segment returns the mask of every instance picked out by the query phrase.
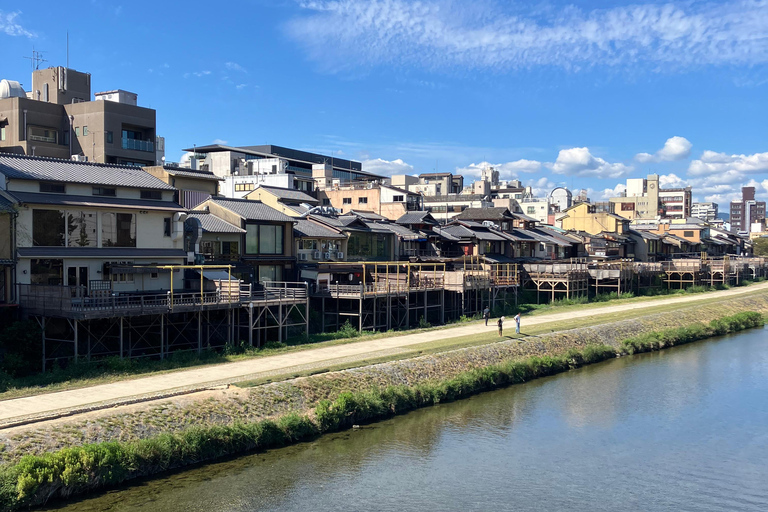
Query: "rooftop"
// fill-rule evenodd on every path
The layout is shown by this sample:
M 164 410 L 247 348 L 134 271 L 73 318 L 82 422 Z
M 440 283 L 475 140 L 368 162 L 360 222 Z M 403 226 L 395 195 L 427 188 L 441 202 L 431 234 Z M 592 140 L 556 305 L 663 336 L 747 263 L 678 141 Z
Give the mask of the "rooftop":
M 319 202 L 317 199 L 299 190 L 270 186 L 259 184 L 253 191 L 264 190 L 272 194 L 281 199 L 288 200 L 299 203 L 318 204 Z M 250 192 L 249 195 L 254 192 Z
M 204 232 L 215 233 L 245 233 L 245 230 L 222 219 L 209 212 L 201 211 L 191 211 L 189 216 L 200 220 Z
M 213 197 L 201 204 L 203 205 L 209 202 L 216 204 L 238 215 L 245 220 L 260 220 L 278 222 L 295 222 L 294 218 L 290 217 L 275 209 L 258 201 L 243 199 L 233 199 L 227 198 Z M 198 205 L 198 210 L 202 205 Z
M 85 184 L 115 186 L 148 189 L 175 190 L 174 188 L 148 173 L 139 167 L 122 166 L 109 164 L 82 162 L 49 158 L 0 153 L 0 172 L 10 179 L 63 182 Z

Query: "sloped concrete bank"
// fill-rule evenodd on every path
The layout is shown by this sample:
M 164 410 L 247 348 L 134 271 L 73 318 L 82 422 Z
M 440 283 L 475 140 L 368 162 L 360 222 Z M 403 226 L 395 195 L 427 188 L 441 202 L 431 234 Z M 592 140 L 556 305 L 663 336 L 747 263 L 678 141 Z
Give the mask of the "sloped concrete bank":
M 561 371 L 636 350 L 636 346 L 624 342 L 639 335 L 698 325 L 693 340 L 717 333 L 706 326 L 712 321 L 749 311 L 768 315 L 768 293 L 590 327 L 502 342 L 243 389 L 233 388 L 209 392 L 199 398 L 185 397 L 144 406 L 135 406 L 129 411 L 101 411 L 83 418 L 75 417 L 0 433 L 0 507 L 10 508 L 41 503 L 50 497 L 65 496 L 242 451 L 269 448 L 307 439 L 327 431 L 345 427 L 355 421 L 364 421 Z M 652 349 L 676 344 L 672 336 L 668 341 L 646 346 Z M 735 323 L 734 331 L 750 325 Z

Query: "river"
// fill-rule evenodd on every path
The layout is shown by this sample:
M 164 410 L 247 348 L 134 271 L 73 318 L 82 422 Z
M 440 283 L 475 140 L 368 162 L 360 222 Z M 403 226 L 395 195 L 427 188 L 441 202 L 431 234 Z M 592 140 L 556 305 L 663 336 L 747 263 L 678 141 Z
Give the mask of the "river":
M 656 511 L 768 511 L 768 329 L 760 329 L 653 353 L 617 359 L 529 383 L 422 410 L 357 429 L 322 437 L 314 442 L 212 464 L 54 507 L 67 512 L 218 512 L 347 510 L 372 511 L 436 510 L 447 511 L 481 510 Z

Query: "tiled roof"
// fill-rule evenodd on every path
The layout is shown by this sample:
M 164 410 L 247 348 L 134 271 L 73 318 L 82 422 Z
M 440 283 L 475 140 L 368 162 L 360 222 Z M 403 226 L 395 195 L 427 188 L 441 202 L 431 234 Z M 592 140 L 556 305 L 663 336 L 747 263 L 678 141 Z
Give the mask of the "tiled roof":
M 13 210 L 13 203 L 9 200 L 4 197 L 5 196 L 0 195 L 0 211 L 4 211 L 8 212 Z
M 424 238 L 419 232 L 413 231 L 403 226 L 397 224 L 391 223 L 367 222 L 366 223 L 372 230 L 385 230 L 394 234 L 404 239 L 414 240 Z
M 339 239 L 343 239 L 347 237 L 335 230 L 308 219 L 298 219 L 297 223 L 294 227 L 294 235 L 298 238 L 316 238 Z
M 354 210 L 354 209 L 349 211 L 349 214 L 359 217 L 365 220 L 384 221 L 388 218 L 370 211 Z
M 247 220 L 259 220 L 279 222 L 293 222 L 295 219 L 286 215 L 279 211 L 259 201 L 213 197 L 209 201 L 229 210 Z
M 503 207 L 490 207 L 488 208 L 468 208 L 455 217 L 457 220 L 473 220 L 477 221 L 488 220 L 512 219 L 513 217 L 507 208 Z
M 396 224 L 406 225 L 419 224 L 423 224 L 438 225 L 438 223 L 432 216 L 429 212 L 425 211 L 417 211 L 415 212 L 408 212 L 406 213 L 396 220 Z
M 187 209 L 176 203 L 171 201 L 163 201 L 140 199 L 133 199 L 114 197 L 69 195 L 65 194 L 56 194 L 25 192 L 14 192 L 7 193 L 15 198 L 19 203 L 73 206 L 112 208 L 140 209 L 145 210 L 183 211 Z
M 256 190 L 262 189 L 274 195 L 278 198 L 300 203 L 316 204 L 320 203 L 317 199 L 299 190 L 262 185 L 258 185 L 255 189 Z
M 193 217 L 199 219 L 201 223 L 204 232 L 215 233 L 245 233 L 245 230 L 226 221 L 209 212 L 193 211 L 189 213 L 189 217 Z
M 224 181 L 224 178 L 222 178 L 209 171 L 204 171 L 180 168 L 169 166 L 162 168 L 169 174 L 175 176 L 191 177 L 191 178 L 211 180 L 218 181 Z
M 0 173 L 11 179 L 51 181 L 73 183 L 152 189 L 174 190 L 174 188 L 138 167 L 123 166 L 46 158 L 7 154 L 0 154 Z

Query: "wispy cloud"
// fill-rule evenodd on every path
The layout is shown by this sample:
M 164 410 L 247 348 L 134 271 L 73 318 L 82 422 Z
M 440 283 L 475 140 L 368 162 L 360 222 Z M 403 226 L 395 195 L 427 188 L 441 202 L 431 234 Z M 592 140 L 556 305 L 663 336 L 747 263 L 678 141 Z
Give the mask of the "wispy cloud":
M 8 13 L 0 11 L 0 32 L 10 36 L 24 36 L 30 38 L 36 37 L 36 34 L 23 27 L 17 20 L 17 19 L 22 12 L 16 11 Z
M 413 173 L 414 167 L 401 159 L 397 159 L 390 161 L 379 158 L 369 159 L 362 162 L 364 171 L 386 176 L 390 176 L 396 174 L 409 174 Z
M 418 2 L 403 0 L 306 0 L 298 2 L 305 13 L 287 23 L 287 34 L 305 48 L 311 58 L 333 71 L 369 66 L 410 64 L 428 68 L 508 69 L 553 66 L 573 70 L 599 66 L 636 68 L 641 66 L 654 70 L 682 69 L 710 65 L 754 65 L 768 62 L 768 2 L 764 0 L 735 0 L 722 3 L 696 2 L 649 3 L 590 10 L 576 8 L 524 10 L 518 3 L 506 4 L 496 0 L 482 2 L 458 2 L 454 0 L 426 0 Z
M 189 78 L 191 76 L 198 77 L 198 78 L 210 75 L 211 71 L 207 70 L 203 70 L 201 71 L 187 72 L 183 74 L 184 79 L 185 78 Z
M 245 73 L 247 74 L 248 72 L 244 67 L 239 64 L 235 62 L 226 62 L 225 65 L 226 69 L 231 71 L 235 71 Z

